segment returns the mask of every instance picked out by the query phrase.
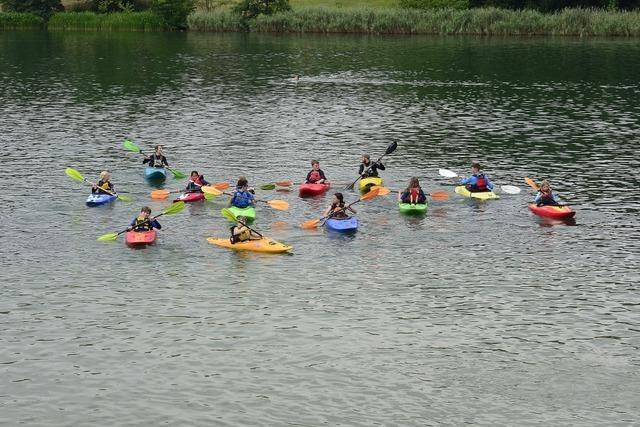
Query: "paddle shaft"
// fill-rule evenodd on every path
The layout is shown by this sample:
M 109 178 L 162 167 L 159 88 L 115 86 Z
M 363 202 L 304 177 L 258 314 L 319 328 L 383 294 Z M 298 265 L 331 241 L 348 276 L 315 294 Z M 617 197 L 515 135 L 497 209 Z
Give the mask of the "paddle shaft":
M 250 227 L 245 223 L 241 221 L 237 220 L 237 216 L 236 219 L 236 221 L 240 224 L 246 227 L 251 231 L 255 233 L 262 238 L 264 237 L 263 235 L 256 230 Z
M 359 199 L 355 201 L 344 207 L 345 208 L 340 208 L 343 213 L 344 211 L 346 215 L 347 210 L 353 205 L 358 203 L 362 201 L 363 200 Z M 330 211 L 329 215 L 322 217 L 319 221 L 325 220 L 329 219 L 334 216 L 333 215 L 337 213 L 335 210 L 331 212 Z
M 150 221 L 154 220 L 159 217 L 164 215 L 164 213 L 161 213 L 151 218 L 147 218 L 146 220 L 139 224 L 137 225 L 139 226 L 148 223 L 150 223 Z M 128 227 L 128 228 L 116 234 L 119 235 L 120 235 L 124 233 L 133 229 L 133 227 Z
M 108 190 L 102 188 L 97 185 L 97 184 L 90 181 L 83 177 L 83 181 L 93 186 L 98 188 L 108 194 L 114 196 L 118 197 L 118 195 Z
M 358 180 L 359 180 L 365 176 L 371 170 L 373 165 L 379 163 L 382 159 L 383 157 L 387 155 L 386 151 L 385 153 L 376 160 L 376 162 L 371 163 L 369 167 L 364 171 L 363 172 L 354 182 L 350 184 L 347 188 L 352 189 Z

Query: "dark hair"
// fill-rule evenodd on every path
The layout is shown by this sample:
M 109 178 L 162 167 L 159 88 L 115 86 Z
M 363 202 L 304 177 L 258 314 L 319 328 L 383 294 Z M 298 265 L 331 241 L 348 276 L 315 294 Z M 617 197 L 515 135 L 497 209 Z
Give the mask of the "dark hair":
M 409 189 L 416 187 L 420 187 L 419 180 L 417 177 L 412 177 L 410 180 L 408 188 Z
M 191 171 L 190 175 L 191 175 L 195 174 L 199 176 L 199 175 L 198 171 L 194 170 L 192 171 Z
M 339 203 L 344 203 L 344 198 L 342 193 L 338 192 L 334 193 L 334 195 L 337 199 L 338 199 Z
M 474 168 L 478 169 L 479 170 L 481 169 L 481 165 L 477 162 L 472 162 L 471 167 Z
M 368 160 L 370 160 L 370 155 L 368 154 L 363 154 L 363 157 Z
M 319 161 L 314 159 L 315 160 L 311 160 L 311 165 L 313 166 L 315 164 L 319 164 Z
M 141 212 L 147 212 L 145 213 L 151 214 L 151 208 L 147 206 L 144 206 L 141 210 Z
M 248 185 L 248 181 L 247 181 L 246 177 L 242 176 L 240 176 L 237 182 L 237 187 L 243 187 Z

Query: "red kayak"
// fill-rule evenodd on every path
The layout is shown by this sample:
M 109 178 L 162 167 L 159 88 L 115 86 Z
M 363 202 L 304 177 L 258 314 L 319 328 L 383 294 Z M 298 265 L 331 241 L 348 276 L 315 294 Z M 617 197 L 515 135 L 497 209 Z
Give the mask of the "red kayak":
M 175 202 L 182 201 L 187 203 L 189 202 L 193 202 L 200 201 L 205 199 L 205 196 L 203 192 L 188 192 L 190 193 L 185 193 L 181 194 L 178 198 L 173 201 Z
M 151 230 L 149 231 L 140 231 L 142 232 L 130 231 L 126 232 L 125 237 L 126 244 L 130 246 L 142 246 L 154 243 L 156 239 L 157 235 L 156 230 Z
M 306 183 L 300 185 L 299 190 L 299 197 L 310 197 L 320 195 L 324 193 L 330 189 L 330 184 L 316 184 Z
M 528 207 L 530 211 L 539 216 L 548 218 L 557 219 L 566 219 L 571 218 L 575 215 L 575 211 L 567 206 L 554 206 L 550 205 L 538 206 L 535 204 L 529 204 Z

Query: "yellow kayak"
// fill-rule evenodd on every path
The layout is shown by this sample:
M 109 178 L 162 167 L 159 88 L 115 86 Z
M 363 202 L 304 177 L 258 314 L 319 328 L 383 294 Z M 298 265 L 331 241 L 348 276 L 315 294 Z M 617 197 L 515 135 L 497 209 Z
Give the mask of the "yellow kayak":
M 465 197 L 473 198 L 483 200 L 495 199 L 499 199 L 500 197 L 492 191 L 484 192 L 471 192 L 464 186 L 456 186 L 455 189 L 455 193 Z
M 259 240 L 251 240 L 232 244 L 229 238 L 220 239 L 214 238 L 208 238 L 207 241 L 212 244 L 222 247 L 240 251 L 249 251 L 267 253 L 285 253 L 293 248 L 268 238 L 263 238 Z
M 359 187 L 360 191 L 369 191 L 370 187 L 375 186 L 381 186 L 383 185 L 383 181 L 381 178 L 377 177 L 367 177 L 369 178 L 364 178 L 359 181 Z

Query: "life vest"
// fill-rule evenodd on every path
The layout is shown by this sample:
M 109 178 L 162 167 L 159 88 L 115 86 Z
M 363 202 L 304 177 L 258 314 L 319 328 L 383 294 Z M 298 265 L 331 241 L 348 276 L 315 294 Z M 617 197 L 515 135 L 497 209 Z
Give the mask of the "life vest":
M 541 197 L 538 203 L 538 205 L 558 205 L 558 204 L 554 199 L 551 191 L 547 192 L 549 193 L 541 192 Z
M 151 167 L 159 167 L 157 168 L 163 167 L 165 157 L 164 156 L 164 155 L 159 156 L 154 153 L 150 157 L 150 161 L 149 163 Z
M 249 191 L 237 189 L 233 196 L 231 201 L 231 205 L 240 208 L 245 208 L 251 205 L 253 199 L 253 195 Z
M 475 175 L 477 179 L 475 184 L 471 184 L 468 189 L 472 192 L 485 192 L 489 191 L 488 186 L 487 188 L 488 182 L 488 181 L 484 174 L 480 173 L 481 174 Z
M 187 186 L 187 190 L 195 191 L 199 191 L 201 186 L 203 185 L 202 179 L 204 175 L 200 175 L 194 180 L 190 178 Z
M 338 219 L 347 218 L 349 217 L 345 210 L 344 211 L 345 206 L 344 202 L 342 203 L 333 203 L 331 207 L 331 210 L 329 216 L 330 218 L 334 218 Z M 335 211 L 339 208 L 342 209 L 339 211 Z
M 414 202 L 417 202 L 418 198 L 419 198 L 420 192 L 418 188 L 411 188 L 410 191 L 410 200 Z
M 135 221 L 134 228 L 133 226 L 134 231 L 140 232 L 145 231 L 149 231 L 153 229 L 153 227 L 151 224 L 151 218 L 146 218 L 142 216 L 138 216 Z
M 236 226 L 232 226 L 230 230 L 231 230 L 231 235 L 230 240 L 232 244 L 233 244 L 244 241 L 250 240 L 251 236 L 251 230 L 245 227 L 244 228 L 238 235 L 234 233 Z
M 100 194 L 109 194 L 109 192 L 113 192 L 113 186 L 110 181 L 104 181 L 100 180 L 97 184 L 98 190 L 97 192 Z
M 321 175 L 319 171 L 314 170 L 310 173 L 308 181 L 311 183 L 314 183 L 322 179 Z

